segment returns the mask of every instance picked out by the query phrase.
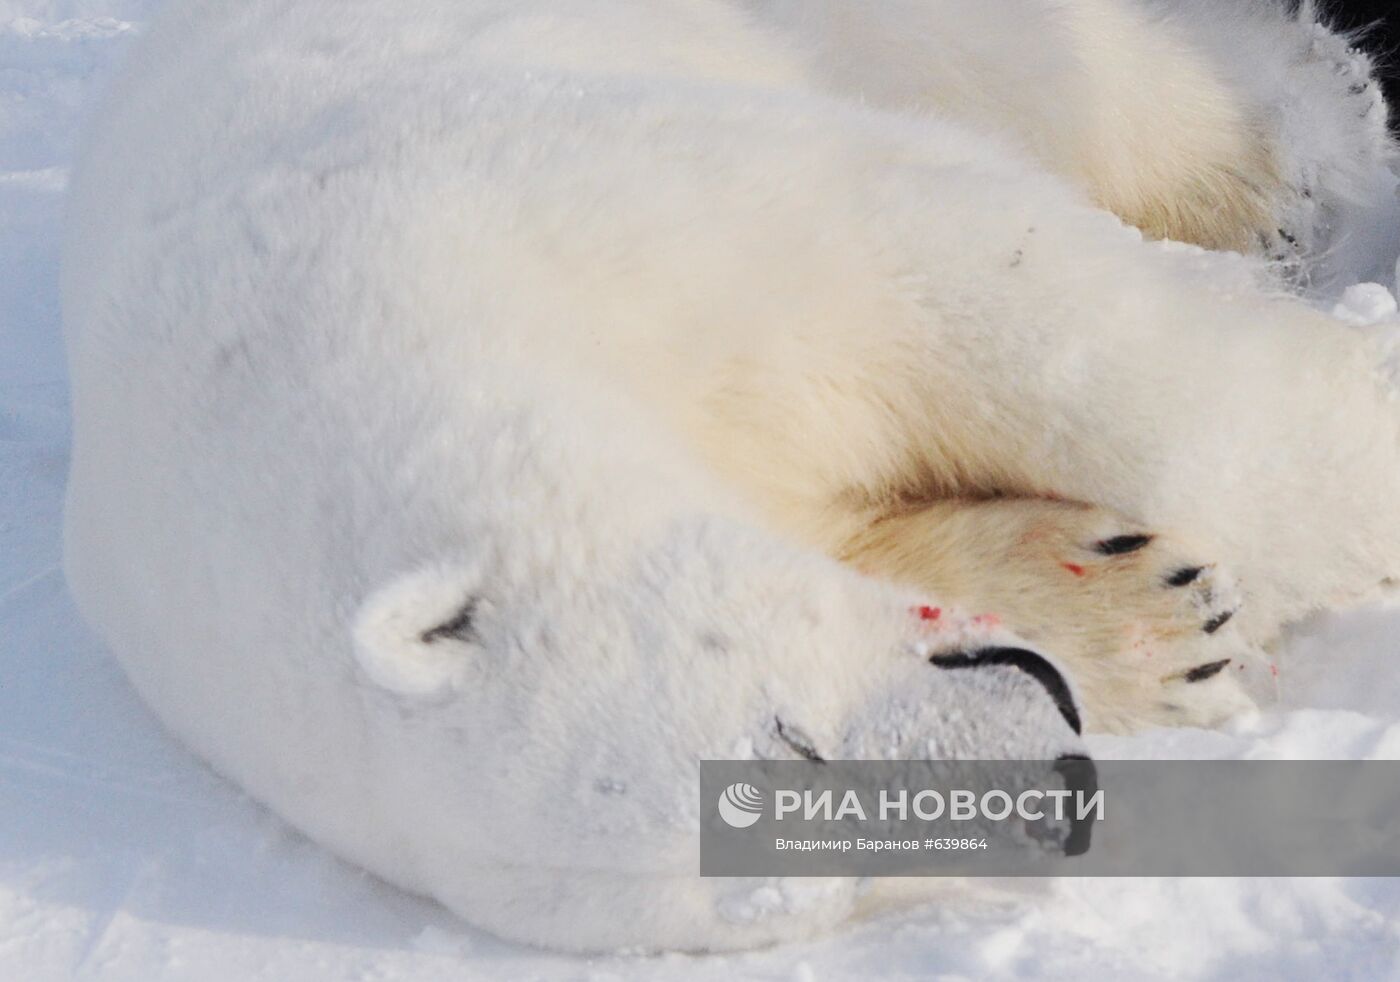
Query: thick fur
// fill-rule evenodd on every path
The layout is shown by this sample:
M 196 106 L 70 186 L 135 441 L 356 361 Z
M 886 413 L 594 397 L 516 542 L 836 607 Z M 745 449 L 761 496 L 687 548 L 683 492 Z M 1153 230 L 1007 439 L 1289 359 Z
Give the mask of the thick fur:
M 1271 637 L 1283 623 L 1321 605 L 1366 598 L 1400 570 L 1400 421 L 1372 343 L 1267 285 L 1261 266 L 1150 243 L 1114 216 L 1210 245 L 1253 244 L 1289 196 L 1286 136 L 1268 102 L 1347 103 L 1284 66 L 1263 95 L 1220 70 L 1203 38 L 1221 22 L 1186 4 L 1169 16 L 1126 0 L 1019 0 L 995 21 L 975 2 L 740 4 L 716 0 L 254 0 L 180 3 L 152 30 L 76 174 L 64 289 L 75 418 L 66 561 L 77 600 L 166 725 L 251 793 L 339 853 L 504 935 L 561 947 L 734 947 L 811 934 L 854 910 L 852 882 L 737 883 L 694 876 L 698 758 L 794 755 L 791 733 L 827 757 L 1054 757 L 1083 750 L 1069 720 L 1038 682 L 1008 666 L 942 672 L 926 656 L 1027 643 L 972 606 L 996 603 L 996 574 L 1047 599 L 1017 609 L 1082 686 L 1089 722 L 1122 727 L 1157 718 L 1167 700 L 1232 705 L 1223 672 L 1192 689 L 1180 673 Z M 1145 657 L 1135 673 L 1104 637 L 1142 638 L 1141 625 L 1181 632 L 1166 673 Z M 987 497 L 1078 501 L 1061 512 L 1027 499 L 983 536 L 948 532 Z M 1007 527 L 1107 557 L 1081 578 Z M 1229 24 L 1294 39 L 1314 30 L 1261 7 L 1241 7 Z M 1201 558 L 1220 594 L 1159 584 Z M 1361 168 L 1323 148 L 1307 166 L 1327 175 Z M 1355 200 L 1356 187 L 1320 181 L 1315 200 Z M 1244 602 L 1224 630 L 1205 633 L 1234 591 Z
M 1332 33 L 1318 22 L 1311 2 L 1294 17 L 1276 0 L 1076 0 L 1066 3 L 1025 0 L 981 4 L 956 0 L 891 0 L 861 5 L 845 0 L 750 0 L 749 6 L 801 39 L 818 85 L 842 97 L 905 112 L 945 114 L 1010 141 L 1044 166 L 1081 186 L 1095 202 L 1151 235 L 1215 248 L 1267 254 L 1305 287 L 1329 290 L 1339 274 L 1391 277 L 1392 270 L 1371 264 L 1400 252 L 1400 212 L 1395 203 L 1386 107 L 1370 61 L 1355 39 Z

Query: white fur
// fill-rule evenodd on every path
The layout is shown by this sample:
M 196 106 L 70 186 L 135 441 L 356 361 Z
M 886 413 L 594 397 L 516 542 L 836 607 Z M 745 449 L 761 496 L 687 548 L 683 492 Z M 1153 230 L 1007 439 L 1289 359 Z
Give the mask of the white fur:
M 744 752 L 789 756 L 774 719 L 799 727 L 826 756 L 1056 756 L 1080 745 L 1040 686 L 1010 668 L 939 672 L 921 654 L 1019 642 L 1003 630 L 950 613 L 951 630 L 928 633 L 908 608 L 926 599 L 828 560 L 882 501 L 993 492 L 1088 501 L 1206 541 L 1247 591 L 1243 628 L 1258 640 L 1316 605 L 1364 597 L 1400 570 L 1400 412 L 1386 400 L 1369 343 L 1318 313 L 1143 238 L 1091 204 L 1157 195 L 1152 175 L 1202 171 L 1269 133 L 1248 127 L 1253 97 L 1204 70 L 1209 55 L 1182 33 L 1155 34 L 1128 0 L 1015 0 L 1034 29 L 1000 49 L 987 34 L 1019 23 L 972 2 L 898 3 L 901 50 L 857 46 L 858 81 L 839 84 L 820 58 L 849 36 L 808 20 L 821 11 L 883 31 L 885 8 L 868 3 L 731 4 L 722 0 L 251 0 L 178 3 L 152 31 L 76 175 L 64 294 L 76 417 L 66 556 L 76 598 L 164 723 L 223 772 L 329 848 L 502 934 L 560 947 L 734 947 L 811 933 L 850 914 L 856 888 L 847 881 L 753 885 L 695 877 L 696 760 Z M 893 97 L 922 40 L 962 82 L 947 99 L 966 106 L 969 127 Z M 472 599 L 471 631 L 429 642 L 426 635 Z M 1080 174 L 1108 135 L 1107 170 Z

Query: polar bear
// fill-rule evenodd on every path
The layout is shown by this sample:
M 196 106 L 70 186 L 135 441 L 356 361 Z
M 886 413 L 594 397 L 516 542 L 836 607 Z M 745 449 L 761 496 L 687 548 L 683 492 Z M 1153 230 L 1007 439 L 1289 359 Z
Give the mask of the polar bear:
M 852 914 L 862 888 L 850 880 L 739 882 L 695 876 L 697 760 L 742 757 L 1059 759 L 1084 755 L 1081 730 L 1213 721 L 1247 703 L 1240 668 L 1289 621 L 1319 606 L 1367 599 L 1400 572 L 1400 423 L 1381 344 L 1320 314 L 1288 291 L 1326 290 L 1345 256 L 1383 254 L 1396 228 L 1384 115 L 1365 58 L 1312 20 L 1260 4 L 1115 0 L 585 0 L 195 0 L 170 6 L 133 58 L 75 171 L 62 288 L 75 417 L 65 563 L 78 604 L 164 724 L 219 770 L 331 850 L 504 936 L 561 948 L 734 948 L 811 934 Z M 1164 235 L 1254 258 L 1158 243 Z

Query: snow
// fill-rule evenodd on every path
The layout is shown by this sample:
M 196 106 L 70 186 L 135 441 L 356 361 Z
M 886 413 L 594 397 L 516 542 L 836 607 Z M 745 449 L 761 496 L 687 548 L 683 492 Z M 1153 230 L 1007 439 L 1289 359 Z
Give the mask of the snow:
M 0 0 L 0 670 L 0 978 L 33 982 L 78 978 L 149 980 L 298 979 L 681 979 L 1058 978 L 1400 978 L 1400 882 L 1389 880 L 1122 879 L 951 883 L 940 905 L 872 916 L 820 941 L 738 956 L 563 958 L 505 944 L 326 855 L 212 774 L 161 732 L 75 614 L 60 571 L 59 521 L 67 453 L 67 404 L 56 290 L 59 231 L 67 169 L 84 114 L 93 111 L 109 70 L 149 12 L 151 0 Z M 1175 730 L 1093 741 L 1101 757 L 1400 758 L 1400 611 L 1369 610 L 1315 618 L 1281 652 L 1278 702 L 1220 731 Z M 1390 289 L 1367 283 L 1346 291 L 1334 313 L 1358 326 L 1395 332 L 1396 306 Z
M 1381 284 L 1371 283 L 1359 283 L 1348 287 L 1332 311 L 1333 316 L 1361 327 L 1373 326 L 1393 318 L 1397 311 L 1396 301 L 1390 290 Z

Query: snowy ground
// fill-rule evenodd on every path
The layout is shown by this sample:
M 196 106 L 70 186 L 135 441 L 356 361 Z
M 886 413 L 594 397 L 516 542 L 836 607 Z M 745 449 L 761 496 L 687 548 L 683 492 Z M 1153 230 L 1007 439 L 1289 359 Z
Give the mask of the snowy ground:
M 942 906 L 875 918 L 818 943 L 728 958 L 562 958 L 508 945 L 469 929 L 433 905 L 402 894 L 332 859 L 206 770 L 160 731 L 75 615 L 59 570 L 59 520 L 67 452 L 67 402 L 56 298 L 58 231 L 74 135 L 112 61 L 139 28 L 152 0 L 0 0 L 0 979 L 27 982 L 81 978 L 156 980 L 640 979 L 1096 978 L 1400 979 L 1400 880 L 1077 880 L 958 884 Z M 1280 704 L 1226 732 L 1176 731 L 1096 742 L 1099 756 L 1400 758 L 1400 612 L 1375 611 L 1317 620 L 1283 652 Z

